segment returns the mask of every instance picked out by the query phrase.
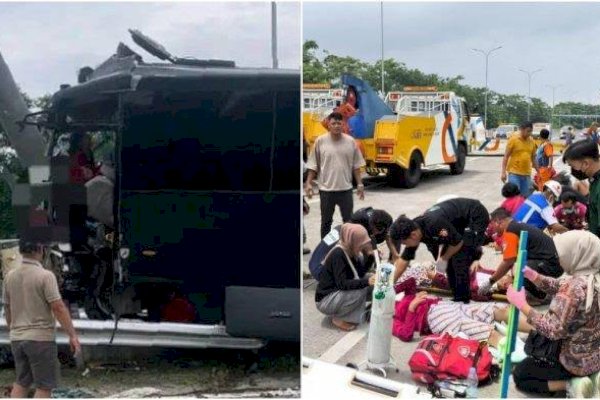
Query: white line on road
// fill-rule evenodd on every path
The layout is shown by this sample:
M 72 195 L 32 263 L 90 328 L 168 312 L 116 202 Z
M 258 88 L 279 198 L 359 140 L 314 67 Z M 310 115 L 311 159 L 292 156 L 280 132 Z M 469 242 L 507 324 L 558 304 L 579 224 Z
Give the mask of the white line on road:
M 335 363 L 338 361 L 355 346 L 365 337 L 367 333 L 366 329 L 364 330 L 360 330 L 352 331 L 348 333 L 340 340 L 336 344 L 331 347 L 323 354 L 319 358 L 319 360 L 331 363 Z

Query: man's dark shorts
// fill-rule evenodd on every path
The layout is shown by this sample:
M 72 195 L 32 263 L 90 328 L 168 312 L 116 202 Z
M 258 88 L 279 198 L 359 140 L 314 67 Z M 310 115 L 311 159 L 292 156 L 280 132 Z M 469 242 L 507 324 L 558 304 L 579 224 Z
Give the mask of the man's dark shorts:
M 16 383 L 24 387 L 30 387 L 33 383 L 36 388 L 43 389 L 52 389 L 57 387 L 58 381 L 59 366 L 57 355 L 57 346 L 55 342 L 29 341 L 12 341 L 11 344 L 12 353 L 14 358 L 16 373 Z

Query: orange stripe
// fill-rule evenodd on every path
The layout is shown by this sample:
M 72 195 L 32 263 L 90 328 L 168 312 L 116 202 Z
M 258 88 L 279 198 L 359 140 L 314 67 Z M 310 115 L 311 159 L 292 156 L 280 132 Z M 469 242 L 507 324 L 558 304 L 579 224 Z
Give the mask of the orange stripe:
M 446 138 L 447 130 L 452 120 L 451 114 L 449 112 L 444 122 L 442 130 L 442 151 L 443 159 L 445 163 L 451 163 L 456 161 L 456 157 L 454 156 L 450 156 L 447 154 L 446 143 Z

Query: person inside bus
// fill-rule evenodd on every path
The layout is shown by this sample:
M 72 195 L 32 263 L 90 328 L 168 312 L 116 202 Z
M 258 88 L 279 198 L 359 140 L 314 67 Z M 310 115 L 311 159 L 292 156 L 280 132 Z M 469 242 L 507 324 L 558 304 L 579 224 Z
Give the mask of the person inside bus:
M 367 256 L 373 252 L 371 240 L 366 229 L 358 224 L 344 223 L 341 228 L 339 243 L 327 254 L 316 291 L 315 298 L 317 308 L 322 314 L 332 317 L 332 323 L 341 330 L 349 331 L 354 329 L 364 320 L 367 298 L 375 282 L 375 275 L 367 273 L 366 269 L 361 262 L 361 254 Z
M 92 147 L 91 137 L 87 133 L 79 132 L 73 132 L 70 137 L 69 150 L 70 163 L 69 174 L 71 183 L 76 183 L 83 184 L 100 174 L 100 168 L 95 162 Z

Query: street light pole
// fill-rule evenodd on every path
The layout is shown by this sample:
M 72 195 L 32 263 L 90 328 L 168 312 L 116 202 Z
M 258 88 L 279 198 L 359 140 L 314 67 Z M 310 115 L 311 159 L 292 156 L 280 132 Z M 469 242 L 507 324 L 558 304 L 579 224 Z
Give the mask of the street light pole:
M 541 68 L 533 71 L 522 70 L 524 69 L 519 69 L 519 71 L 526 73 L 528 76 L 528 100 L 527 117 L 528 122 L 530 119 L 530 115 L 531 95 L 531 84 L 532 76 L 536 73 L 542 71 L 542 69 Z
M 550 123 L 552 126 L 554 112 L 555 102 L 555 90 L 562 85 L 545 85 L 548 87 L 552 89 L 552 105 L 551 114 Z
M 271 8 L 272 36 L 272 65 L 274 69 L 278 69 L 277 46 L 277 8 L 276 3 L 274 0 L 271 4 Z
M 488 75 L 489 57 L 491 53 L 502 48 L 502 45 L 497 47 L 486 51 L 479 49 L 472 49 L 473 51 L 481 53 L 485 56 L 485 92 L 484 97 L 485 95 L 484 106 L 484 124 L 486 129 L 488 129 L 487 122 L 487 114 L 488 92 Z
M 384 82 L 384 44 L 383 23 L 383 1 L 381 1 L 380 4 L 380 15 L 381 19 L 380 23 L 381 27 L 381 88 L 382 96 L 385 97 Z

